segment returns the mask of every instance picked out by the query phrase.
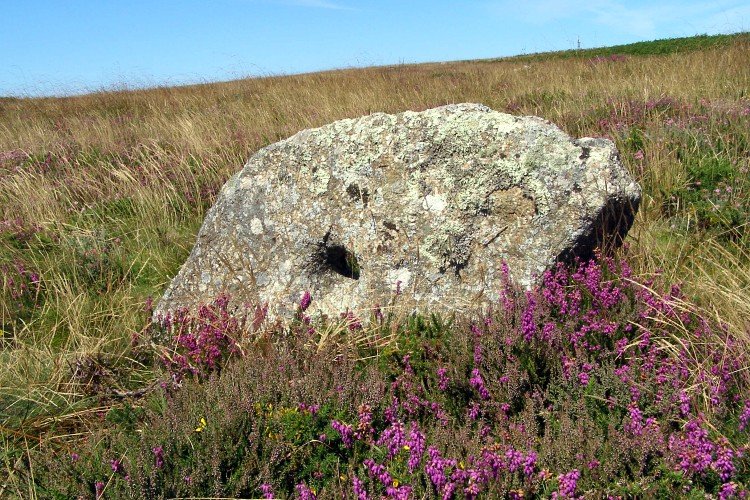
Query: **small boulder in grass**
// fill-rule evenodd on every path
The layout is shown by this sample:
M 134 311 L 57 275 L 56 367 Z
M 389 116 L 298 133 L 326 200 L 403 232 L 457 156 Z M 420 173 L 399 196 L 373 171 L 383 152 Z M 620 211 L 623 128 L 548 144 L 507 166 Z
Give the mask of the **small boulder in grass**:
M 268 303 L 271 316 L 291 319 L 305 290 L 314 297 L 307 314 L 322 313 L 336 318 L 345 309 L 367 316 L 366 310 L 399 294 L 416 310 L 450 313 L 495 302 L 503 282 L 503 262 L 507 262 L 513 281 L 528 288 L 555 261 L 589 256 L 597 246 L 621 242 L 630 227 L 640 201 L 641 190 L 622 165 L 612 141 L 592 138 L 573 139 L 549 122 L 537 117 L 499 113 L 479 104 L 461 104 L 393 115 L 377 113 L 304 131 L 257 151 L 242 169 L 226 183 L 205 220 L 189 258 L 169 286 L 154 312 L 156 316 L 209 301 L 227 293 L 236 305 Z

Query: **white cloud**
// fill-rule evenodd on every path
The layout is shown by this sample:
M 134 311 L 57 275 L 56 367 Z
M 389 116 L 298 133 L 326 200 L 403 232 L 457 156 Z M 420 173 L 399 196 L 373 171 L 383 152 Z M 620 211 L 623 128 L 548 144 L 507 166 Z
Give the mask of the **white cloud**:
M 498 15 L 506 16 L 511 15 L 531 24 L 544 25 L 559 21 L 576 19 L 583 23 L 591 23 L 623 33 L 645 38 L 656 36 L 667 31 L 671 33 L 687 35 L 710 31 L 736 31 L 747 28 L 746 24 L 750 15 L 750 8 L 745 3 L 734 0 L 700 1 L 677 1 L 640 3 L 622 0 L 531 0 L 524 2 L 502 0 L 487 2 L 489 9 Z M 736 26 L 731 26 L 732 22 L 741 24 Z

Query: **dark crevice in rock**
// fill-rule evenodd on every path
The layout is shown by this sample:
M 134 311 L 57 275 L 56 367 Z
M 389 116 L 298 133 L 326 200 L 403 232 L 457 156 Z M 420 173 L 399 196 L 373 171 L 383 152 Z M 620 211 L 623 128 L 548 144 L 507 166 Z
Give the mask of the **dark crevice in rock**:
M 360 266 L 355 254 L 343 245 L 335 241 L 329 230 L 319 244 L 315 257 L 318 269 L 322 271 L 329 270 L 347 278 L 357 280 L 360 276 Z
M 360 268 L 356 256 L 343 246 L 339 245 L 325 246 L 325 261 L 329 268 L 338 274 L 348 278 L 357 280 L 360 276 Z
M 595 250 L 599 249 L 606 255 L 616 248 L 620 247 L 633 223 L 639 207 L 639 201 L 626 200 L 613 198 L 609 200 L 596 216 L 588 232 L 584 234 L 567 249 L 560 254 L 556 260 L 567 264 L 572 264 L 578 259 L 585 261 L 594 257 Z

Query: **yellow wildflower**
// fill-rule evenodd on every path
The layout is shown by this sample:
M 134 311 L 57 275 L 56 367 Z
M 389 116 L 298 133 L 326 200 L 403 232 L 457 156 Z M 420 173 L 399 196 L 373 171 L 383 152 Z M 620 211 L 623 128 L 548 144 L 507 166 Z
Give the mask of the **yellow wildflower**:
M 207 423 L 205 418 L 203 417 L 201 417 L 199 423 L 199 425 L 195 428 L 195 432 L 201 432 L 204 430 L 205 430 Z

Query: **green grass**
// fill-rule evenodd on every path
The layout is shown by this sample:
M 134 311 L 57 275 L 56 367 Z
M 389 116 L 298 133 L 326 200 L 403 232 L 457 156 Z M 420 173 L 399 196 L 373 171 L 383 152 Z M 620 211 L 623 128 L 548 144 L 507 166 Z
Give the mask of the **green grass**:
M 732 34 L 700 35 L 686 37 L 662 39 L 638 42 L 627 44 L 584 49 L 577 49 L 520 55 L 488 60 L 492 61 L 541 61 L 556 58 L 588 58 L 605 57 L 615 55 L 646 56 L 676 54 L 689 51 L 694 51 L 725 47 L 737 41 L 747 40 L 750 35 L 746 32 Z
M 149 398 L 117 396 L 146 388 L 165 374 L 156 361 L 160 352 L 131 345 L 148 323 L 147 298 L 159 297 L 190 251 L 196 234 L 220 187 L 258 148 L 307 128 L 376 111 L 393 112 L 424 109 L 452 102 L 481 102 L 497 110 L 545 117 L 573 136 L 606 136 L 615 142 L 626 166 L 644 189 L 643 203 L 627 241 L 634 280 L 655 280 L 654 287 L 677 282 L 708 319 L 725 326 L 730 342 L 750 347 L 750 242 L 748 237 L 750 145 L 750 103 L 747 92 L 750 45 L 747 34 L 689 38 L 499 60 L 360 69 L 151 90 L 105 92 L 60 99 L 0 99 L 0 286 L 0 470 L 0 495 L 46 496 L 32 487 L 37 463 L 28 459 L 40 451 L 74 449 L 97 433 L 114 432 L 134 414 L 165 409 Z M 370 356 L 384 355 L 375 365 L 390 374 L 403 353 L 449 342 L 439 320 L 404 316 L 391 323 L 388 332 L 375 339 L 331 327 L 323 343 L 334 358 L 354 345 L 375 343 Z M 591 64 L 593 56 L 633 55 L 603 64 Z M 434 360 L 415 359 L 415 368 L 431 365 Z M 650 484 L 632 484 L 633 491 L 647 492 Z M 31 277 L 32 271 L 40 276 L 38 290 Z M 456 393 L 455 408 L 466 402 Z M 531 367 L 535 359 L 520 357 Z

